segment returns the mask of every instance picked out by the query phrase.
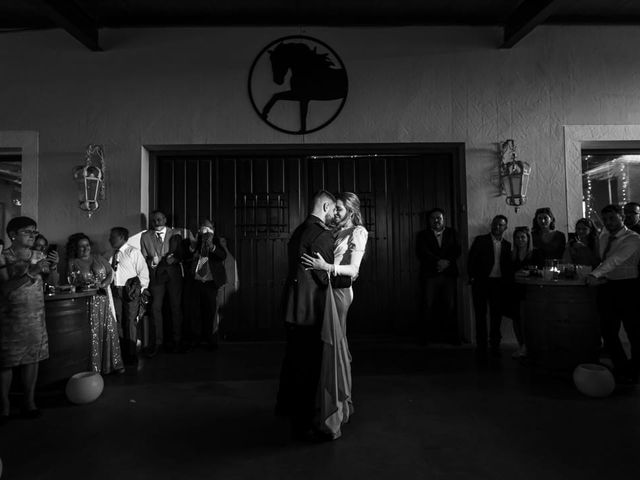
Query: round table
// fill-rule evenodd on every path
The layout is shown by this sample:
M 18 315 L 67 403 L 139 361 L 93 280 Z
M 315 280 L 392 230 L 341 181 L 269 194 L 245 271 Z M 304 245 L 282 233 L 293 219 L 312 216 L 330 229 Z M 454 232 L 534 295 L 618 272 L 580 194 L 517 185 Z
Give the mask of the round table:
M 599 319 L 596 302 L 596 288 L 586 286 L 584 280 L 547 280 L 537 277 L 516 278 L 516 282 L 526 288 L 521 311 L 524 324 L 524 337 L 529 359 L 533 365 L 549 370 L 572 371 L 579 364 L 597 361 L 601 342 Z
M 59 293 L 52 295 L 45 295 L 45 318 L 47 329 L 49 345 L 49 358 L 40 363 L 38 378 L 38 385 L 45 385 L 68 379 L 75 373 L 89 370 L 90 361 L 90 348 L 91 344 L 89 316 L 89 300 L 97 292 L 94 290 L 75 293 Z

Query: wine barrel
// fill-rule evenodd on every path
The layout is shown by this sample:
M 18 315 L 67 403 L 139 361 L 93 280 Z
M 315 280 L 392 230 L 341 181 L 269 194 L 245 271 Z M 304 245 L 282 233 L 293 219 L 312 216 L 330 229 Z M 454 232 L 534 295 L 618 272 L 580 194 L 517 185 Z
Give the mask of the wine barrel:
M 579 364 L 597 361 L 600 344 L 599 320 L 595 298 L 595 289 L 588 287 L 581 282 L 564 280 L 554 281 L 528 279 L 517 281 L 526 285 L 525 296 L 522 306 L 522 315 L 524 323 L 524 338 L 529 359 L 534 365 L 551 371 L 570 372 Z
M 90 353 L 91 339 L 89 317 L 89 302 L 91 297 L 90 293 L 72 293 L 45 297 L 45 319 L 47 328 L 49 347 L 49 358 L 39 364 L 38 385 L 46 385 L 70 378 L 73 374 L 88 370 L 90 365 Z

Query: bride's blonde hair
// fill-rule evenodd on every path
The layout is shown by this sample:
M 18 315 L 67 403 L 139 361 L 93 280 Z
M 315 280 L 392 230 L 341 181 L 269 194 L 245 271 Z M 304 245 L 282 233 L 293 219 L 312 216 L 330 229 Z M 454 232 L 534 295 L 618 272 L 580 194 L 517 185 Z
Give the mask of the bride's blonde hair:
M 359 198 L 355 193 L 349 192 L 341 192 L 336 195 L 336 200 L 341 200 L 344 204 L 347 210 L 351 215 L 352 221 L 354 226 L 363 225 L 363 221 L 361 212 L 360 208 L 361 204 Z

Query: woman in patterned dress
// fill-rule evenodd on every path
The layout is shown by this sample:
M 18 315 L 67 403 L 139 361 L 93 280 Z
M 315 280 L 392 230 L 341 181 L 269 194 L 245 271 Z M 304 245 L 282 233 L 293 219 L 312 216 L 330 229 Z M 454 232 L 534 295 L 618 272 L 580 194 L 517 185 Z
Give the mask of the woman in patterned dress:
M 48 358 L 49 354 L 45 318 L 43 284 L 42 275 L 48 274 L 51 268 L 57 267 L 49 262 L 43 253 L 31 250 L 37 233 L 37 224 L 33 219 L 26 217 L 16 217 L 9 221 L 6 230 L 12 242 L 11 247 L 0 253 L 0 390 L 2 402 L 0 416 L 0 425 L 8 421 L 10 412 L 9 393 L 14 368 L 19 368 L 24 390 L 24 402 L 21 415 L 26 418 L 37 418 L 42 414 L 36 406 L 34 396 L 38 372 L 39 362 Z
M 113 277 L 113 271 L 107 260 L 100 256 L 91 254 L 91 243 L 89 237 L 82 233 L 77 233 L 70 236 L 67 244 L 68 274 L 72 282 L 85 286 L 94 285 L 98 290 L 96 294 L 91 297 L 89 310 L 91 334 L 91 370 L 107 374 L 113 371 L 120 373 L 124 372 L 124 367 L 119 340 L 118 326 L 111 303 L 109 286 Z
M 353 290 L 351 286 L 344 288 L 329 288 L 322 328 L 323 354 L 318 394 L 319 413 L 318 428 L 332 439 L 341 437 L 341 426 L 347 422 L 354 411 L 351 394 L 352 384 L 350 363 L 351 358 L 346 337 L 346 323 L 348 311 L 353 299 Z M 319 253 L 314 257 L 304 254 L 301 261 L 306 267 L 326 271 L 333 276 L 346 276 L 351 278 L 351 283 L 357 278 L 369 234 L 363 225 L 359 199 L 356 194 L 349 192 L 336 194 L 336 223 L 334 257 L 334 264 L 328 264 Z

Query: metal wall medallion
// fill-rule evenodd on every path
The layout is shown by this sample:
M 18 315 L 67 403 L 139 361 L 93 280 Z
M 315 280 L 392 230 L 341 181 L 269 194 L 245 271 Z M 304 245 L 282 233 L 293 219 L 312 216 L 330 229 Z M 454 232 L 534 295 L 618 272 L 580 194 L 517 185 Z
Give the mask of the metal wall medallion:
M 295 35 L 275 40 L 262 49 L 251 66 L 248 85 L 250 99 L 254 109 L 267 124 L 282 132 L 293 134 L 307 134 L 321 129 L 333 121 L 341 111 L 346 101 L 348 90 L 348 80 L 345 66 L 334 50 L 322 41 L 307 36 Z

